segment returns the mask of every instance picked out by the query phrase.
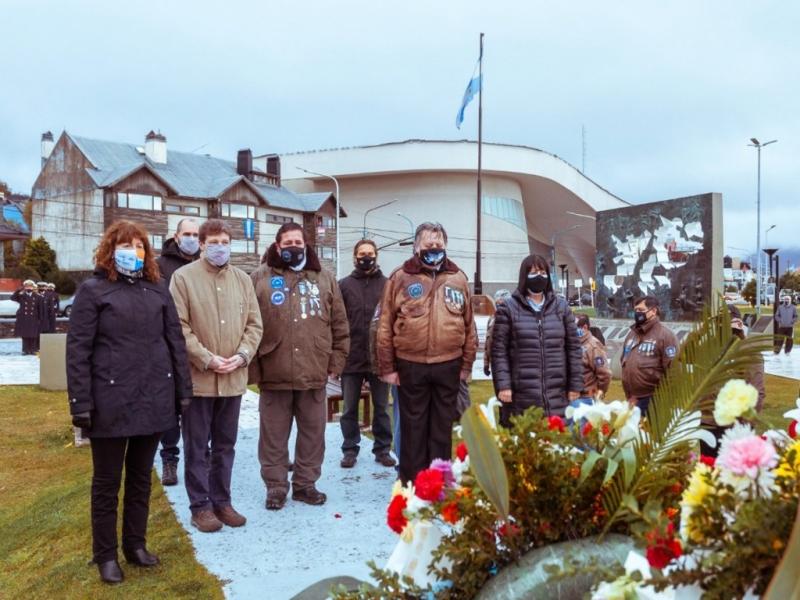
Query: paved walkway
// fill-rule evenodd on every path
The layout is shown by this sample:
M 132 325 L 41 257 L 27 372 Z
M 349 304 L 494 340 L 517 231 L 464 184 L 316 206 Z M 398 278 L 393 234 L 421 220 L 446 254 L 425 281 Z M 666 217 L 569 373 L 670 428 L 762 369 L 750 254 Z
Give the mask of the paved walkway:
M 348 575 L 364 580 L 369 579 L 368 560 L 373 559 L 382 566 L 398 541 L 385 522 L 386 507 L 396 475 L 394 469 L 379 466 L 373 459 L 370 439 L 364 439 L 357 465 L 351 471 L 339 467 L 341 432 L 338 423 L 329 424 L 326 431 L 326 455 L 318 488 L 328 495 L 328 503 L 318 508 L 289 500 L 282 511 L 267 511 L 264 506 L 265 490 L 260 477 L 257 454 L 258 432 L 258 396 L 250 391 L 243 400 L 233 475 L 232 494 L 234 507 L 249 519 L 242 529 L 227 528 L 212 534 L 202 534 L 191 526 L 187 495 L 183 486 L 183 468 L 179 469 L 180 485 L 165 489 L 179 520 L 189 533 L 197 552 L 197 559 L 225 582 L 226 597 L 233 599 L 266 598 L 278 600 L 289 598 L 318 580 L 338 575 Z M 294 433 L 290 442 L 290 450 L 294 448 Z M 156 465 L 160 472 L 160 457 Z
M 21 353 L 21 339 L 17 338 L 10 339 L 0 339 L 0 385 L 39 384 L 39 360 L 38 356 L 23 356 Z

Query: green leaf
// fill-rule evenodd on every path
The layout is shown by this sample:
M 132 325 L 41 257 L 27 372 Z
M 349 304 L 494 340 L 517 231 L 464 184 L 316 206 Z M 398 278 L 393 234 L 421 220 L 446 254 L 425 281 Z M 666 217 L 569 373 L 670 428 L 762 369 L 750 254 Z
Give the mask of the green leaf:
M 626 445 L 621 451 L 623 466 L 625 486 L 629 486 L 636 472 L 636 456 L 634 447 L 630 445 Z
M 606 472 L 603 480 L 603 484 L 607 483 L 615 474 L 617 470 L 619 465 L 618 461 L 614 460 L 608 460 L 607 465 Z
M 462 434 L 468 449 L 470 468 L 482 490 L 495 507 L 500 518 L 507 519 L 509 514 L 509 485 L 505 465 L 495 438 L 495 433 L 488 421 L 477 405 L 473 405 L 465 411 L 461 420 Z
M 636 498 L 628 494 L 623 495 L 621 504 L 626 508 L 633 514 L 639 514 L 639 506 Z
M 593 450 L 589 452 L 589 453 L 582 466 L 579 481 L 579 485 L 583 483 L 590 474 L 595 465 L 600 458 L 602 458 L 602 455 Z
M 763 598 L 765 600 L 796 600 L 800 598 L 800 507 L 799 507 L 788 545 Z

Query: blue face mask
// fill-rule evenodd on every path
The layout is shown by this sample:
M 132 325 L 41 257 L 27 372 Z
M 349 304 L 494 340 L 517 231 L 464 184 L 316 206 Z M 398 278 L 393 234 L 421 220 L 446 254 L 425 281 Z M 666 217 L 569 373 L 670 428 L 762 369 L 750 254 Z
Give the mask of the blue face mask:
M 205 251 L 206 260 L 213 265 L 217 267 L 221 267 L 229 262 L 231 249 L 230 250 L 230 245 L 224 244 L 207 244 Z
M 199 240 L 197 237 L 189 236 L 179 236 L 178 242 L 178 246 L 181 252 L 187 255 L 195 255 L 199 250 Z
M 437 266 L 441 264 L 444 260 L 446 256 L 446 251 L 442 249 L 430 249 L 426 250 L 422 250 L 420 253 L 420 257 L 425 264 L 429 266 Z
M 577 330 L 577 334 L 579 337 L 583 337 L 585 335 L 585 331 L 581 328 L 578 328 Z
M 133 275 L 142 271 L 144 264 L 144 259 L 136 249 L 128 248 L 117 248 L 114 253 L 115 265 L 116 269 L 120 272 L 127 275 Z

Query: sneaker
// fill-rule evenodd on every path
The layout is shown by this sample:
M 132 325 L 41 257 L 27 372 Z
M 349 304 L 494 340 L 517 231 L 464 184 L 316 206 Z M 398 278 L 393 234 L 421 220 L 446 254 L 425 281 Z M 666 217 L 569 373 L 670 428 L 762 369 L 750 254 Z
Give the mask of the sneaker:
M 165 462 L 163 465 L 162 476 L 161 481 L 163 486 L 172 486 L 178 484 L 177 464 L 173 463 L 169 463 Z
M 319 491 L 312 485 L 308 487 L 300 489 L 293 489 L 292 496 L 293 500 L 305 503 L 311 505 L 323 505 L 327 499 L 327 495 Z
M 375 460 L 383 466 L 388 467 L 394 467 L 398 462 L 387 452 L 379 454 L 375 455 Z
M 215 516 L 224 524 L 230 527 L 242 527 L 246 522 L 246 518 L 235 510 L 232 506 L 228 505 L 229 506 L 219 507 L 214 509 Z
M 204 510 L 192 514 L 191 524 L 201 532 L 208 533 L 219 531 L 223 527 L 223 523 L 219 520 L 211 510 Z
M 357 454 L 350 452 L 346 452 L 340 462 L 340 466 L 343 468 L 353 468 L 357 461 Z

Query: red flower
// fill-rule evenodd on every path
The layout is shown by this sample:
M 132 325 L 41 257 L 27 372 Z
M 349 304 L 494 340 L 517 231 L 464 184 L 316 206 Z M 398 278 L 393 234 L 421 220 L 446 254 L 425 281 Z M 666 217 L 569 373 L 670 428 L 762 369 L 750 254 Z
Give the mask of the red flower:
M 797 430 L 798 422 L 797 420 L 793 420 L 789 426 L 788 431 L 789 436 L 793 439 L 796 439 L 797 435 Z
M 699 459 L 701 463 L 706 465 L 712 469 L 715 465 L 715 458 L 710 456 L 701 455 Z
M 610 433 L 611 429 L 608 423 L 603 423 L 601 430 L 602 434 L 607 437 Z
M 504 522 L 498 529 L 498 535 L 502 538 L 513 537 L 521 533 L 521 529 L 513 523 Z
M 457 502 L 453 501 L 446 504 L 442 507 L 441 512 L 443 518 L 445 522 L 452 524 L 457 523 L 460 517 L 460 515 Z
M 444 485 L 444 478 L 442 472 L 437 469 L 426 469 L 419 472 L 416 477 L 414 482 L 415 492 L 418 497 L 429 502 L 434 502 L 441 499 Z
M 407 501 L 405 497 L 399 494 L 393 497 L 387 509 L 387 523 L 390 528 L 391 529 L 398 534 L 401 534 L 408 522 L 408 521 L 403 512 L 407 506 Z
M 585 437 L 586 436 L 593 431 L 593 426 L 588 420 L 583 426 L 581 430 L 581 434 Z
M 677 495 L 681 494 L 683 488 L 680 482 L 676 482 L 670 487 L 670 491 L 675 495 Z
M 565 421 L 559 416 L 555 415 L 548 418 L 548 429 L 552 431 L 558 431 L 562 433 L 565 431 Z
M 459 460 L 463 462 L 468 455 L 468 451 L 466 443 L 462 441 L 456 446 L 456 455 Z
M 650 565 L 655 568 L 662 569 L 675 559 L 682 555 L 682 547 L 680 541 L 674 538 L 674 525 L 671 521 L 667 526 L 664 535 L 654 530 L 645 535 L 648 545 L 646 552 L 646 557 Z

